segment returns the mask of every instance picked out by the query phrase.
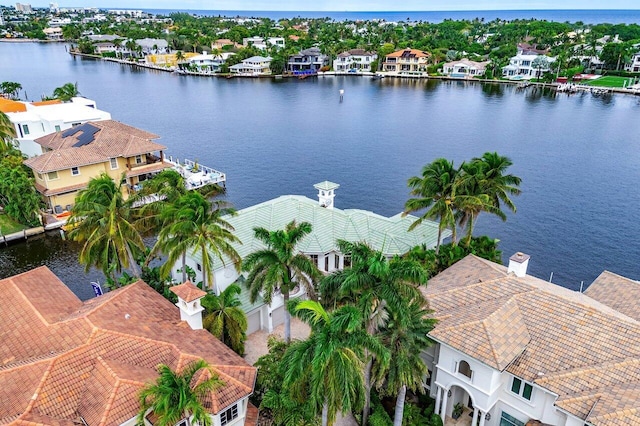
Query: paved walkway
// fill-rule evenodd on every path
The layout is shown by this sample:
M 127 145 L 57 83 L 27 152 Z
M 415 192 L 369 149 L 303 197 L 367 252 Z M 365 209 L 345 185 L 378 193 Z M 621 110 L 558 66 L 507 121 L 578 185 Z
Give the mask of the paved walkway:
M 265 330 L 260 330 L 249 335 L 245 343 L 245 354 L 244 358 L 248 363 L 252 365 L 256 362 L 258 358 L 268 353 L 267 341 L 270 334 Z M 310 335 L 310 327 L 295 317 L 291 319 L 291 333 L 292 339 L 304 339 Z M 272 334 L 284 339 L 284 323 L 275 328 Z
M 267 340 L 270 334 L 264 330 L 260 330 L 249 335 L 245 343 L 245 360 L 252 365 L 256 362 L 259 357 L 268 353 Z M 292 339 L 304 339 L 310 335 L 310 327 L 298 319 L 292 317 L 291 326 L 291 333 Z M 344 417 L 338 412 L 336 420 L 333 426 L 359 426 L 351 414 Z M 276 327 L 271 335 L 276 335 L 284 340 L 284 324 Z

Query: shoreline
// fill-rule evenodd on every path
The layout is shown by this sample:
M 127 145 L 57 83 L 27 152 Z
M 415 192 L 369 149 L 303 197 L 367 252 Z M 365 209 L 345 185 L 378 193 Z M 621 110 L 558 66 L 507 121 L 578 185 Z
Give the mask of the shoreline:
M 472 78 L 461 78 L 437 75 L 412 76 L 393 74 L 384 74 L 384 78 L 405 79 L 431 80 L 450 81 L 490 84 L 505 84 L 518 86 L 525 82 L 527 87 L 535 87 L 548 88 L 556 90 L 560 84 L 556 82 L 551 83 L 522 80 L 515 81 L 511 80 L 488 79 Z M 152 65 L 144 63 L 133 62 L 129 60 L 105 57 L 93 54 L 85 54 L 69 50 L 70 55 L 84 58 L 100 60 L 169 73 L 175 73 L 174 69 Z M 216 74 L 202 73 L 190 71 L 185 71 L 175 74 L 201 77 L 225 78 L 227 79 L 236 78 L 248 78 L 252 79 L 259 78 L 266 79 L 295 78 L 298 76 L 290 75 L 258 75 L 254 76 L 231 74 Z M 356 77 L 372 77 L 378 74 L 372 72 L 354 73 L 344 72 L 329 71 L 325 72 L 319 72 L 315 76 L 324 78 L 325 77 L 343 76 Z M 616 93 L 630 95 L 640 96 L 640 89 L 619 88 L 611 87 L 601 87 L 608 93 Z M 591 88 L 599 88 L 599 86 L 588 86 L 578 85 L 578 91 L 589 92 Z

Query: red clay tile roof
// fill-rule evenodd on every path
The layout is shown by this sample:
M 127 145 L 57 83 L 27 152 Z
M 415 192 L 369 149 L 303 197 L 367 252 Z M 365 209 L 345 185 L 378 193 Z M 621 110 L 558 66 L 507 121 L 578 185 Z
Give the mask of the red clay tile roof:
M 80 131 L 65 137 L 66 131 L 49 134 L 35 140 L 39 145 L 52 150 L 41 155 L 25 160 L 25 165 L 40 173 L 69 169 L 74 167 L 105 162 L 111 158 L 122 157 L 132 157 L 166 149 L 166 147 L 152 141 L 160 136 L 111 120 L 95 122 L 88 122 L 89 125 L 98 129 L 93 138 L 93 142 L 77 147 L 73 147 L 84 132 Z
M 413 58 L 427 58 L 431 56 L 430 53 L 415 49 L 405 48 L 407 49 L 400 50 L 387 55 L 385 57 L 392 57 Z
M 36 190 L 45 196 L 49 196 L 56 195 L 73 192 L 78 191 L 87 187 L 88 181 L 83 183 L 77 184 L 58 188 L 52 189 L 48 189 L 41 185 L 36 183 L 35 186 Z
M 422 290 L 439 322 L 430 336 L 475 358 L 498 370 L 503 370 L 549 390 L 558 395 L 557 406 L 595 426 L 639 425 L 640 416 L 640 322 L 587 296 L 530 276 L 519 278 L 507 272 L 507 268 L 470 255 L 430 280 L 427 288 Z M 625 285 L 637 285 L 629 280 Z
M 188 303 L 195 300 L 205 296 L 207 293 L 196 286 L 190 281 L 186 281 L 184 284 L 177 285 L 170 287 L 170 291 L 183 300 Z
M 0 111 L 4 113 L 25 112 L 27 109 L 25 104 L 21 102 L 15 101 L 1 97 L 0 98 Z
M 256 370 L 205 330 L 193 330 L 179 318 L 179 311 L 175 306 L 141 281 L 83 303 L 45 266 L 31 271 L 0 281 L 0 402 L 0 424 L 74 426 L 81 416 L 89 425 L 119 425 L 135 416 L 139 408 L 137 394 L 144 385 L 157 377 L 156 367 L 162 363 L 178 370 L 203 357 L 226 385 L 208 396 L 213 414 L 252 393 Z

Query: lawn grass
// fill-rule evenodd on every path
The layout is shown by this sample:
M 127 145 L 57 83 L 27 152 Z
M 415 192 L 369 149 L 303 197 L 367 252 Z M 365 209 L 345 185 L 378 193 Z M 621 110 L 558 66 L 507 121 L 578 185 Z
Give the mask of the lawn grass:
M 634 80 L 633 78 L 614 76 L 606 76 L 597 79 L 586 82 L 585 84 L 591 86 L 603 87 L 620 88 L 625 87 L 623 82 L 627 81 L 627 87 Z
M 0 217 L 0 235 L 6 235 L 26 229 L 27 227 L 15 221 L 5 214 L 1 212 Z

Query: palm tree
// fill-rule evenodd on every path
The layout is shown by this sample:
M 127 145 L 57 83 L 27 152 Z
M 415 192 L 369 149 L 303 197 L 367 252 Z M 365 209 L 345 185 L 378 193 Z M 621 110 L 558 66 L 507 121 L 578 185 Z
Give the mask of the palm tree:
M 213 293 L 208 293 L 202 300 L 202 305 L 205 309 L 205 315 L 203 323 L 204 327 L 215 336 L 223 343 L 242 356 L 244 355 L 244 343 L 246 339 L 247 321 L 246 315 L 240 307 L 240 302 L 237 296 L 241 293 L 241 287 L 233 283 L 223 291 L 218 296 Z
M 193 254 L 199 251 L 203 274 L 203 289 L 207 289 L 210 282 L 214 288 L 213 259 L 219 258 L 225 266 L 225 258 L 232 262 L 239 271 L 241 258 L 231 243 L 242 243 L 233 233 L 234 229 L 222 216 L 236 213 L 225 202 L 217 200 L 211 202 L 199 193 L 191 191 L 183 195 L 173 204 L 168 205 L 161 213 L 161 222 L 163 226 L 158 235 L 158 241 L 152 250 L 153 254 L 160 251 L 168 255 L 167 262 L 160 268 L 165 277 L 178 260 L 182 258 L 183 281 L 186 281 L 186 257 L 187 251 L 191 250 Z
M 420 354 L 433 343 L 427 335 L 435 326 L 436 320 L 428 316 L 429 311 L 424 308 L 421 300 L 408 302 L 400 309 L 390 309 L 388 322 L 382 331 L 381 339 L 384 346 L 390 350 L 391 354 L 389 366 L 381 372 L 385 374 L 378 373 L 378 377 L 386 377 L 385 386 L 389 394 L 396 393 L 397 397 L 394 419 L 394 426 L 402 426 L 405 399 L 407 390 L 422 391 L 422 380 L 428 373 L 427 367 L 421 358 Z M 381 368 L 376 363 L 376 369 Z
M 273 296 L 278 290 L 283 294 L 285 310 L 285 342 L 290 343 L 290 315 L 287 309 L 290 292 L 298 285 L 304 286 L 308 294 L 313 297 L 314 291 L 312 283 L 319 275 L 317 268 L 310 258 L 300 253 L 295 253 L 297 244 L 312 231 L 311 223 L 303 222 L 296 224 L 295 220 L 286 225 L 285 230 L 269 231 L 263 228 L 254 228 L 255 237 L 266 245 L 265 249 L 259 250 L 248 255 L 243 261 L 243 270 L 249 272 L 246 283 L 249 290 L 252 303 L 256 301 L 261 292 L 266 303 L 271 304 Z
M 188 364 L 180 373 L 174 372 L 168 365 L 160 364 L 158 370 L 160 375 L 154 384 L 150 384 L 141 390 L 139 397 L 141 408 L 137 417 L 138 424 L 143 425 L 145 417 L 150 413 L 154 414 L 158 419 L 153 423 L 158 426 L 173 426 L 185 418 L 189 424 L 199 424 L 205 426 L 212 426 L 212 417 L 205 407 L 207 395 L 224 385 L 205 360 L 200 360 Z
M 353 243 L 342 240 L 338 240 L 339 251 L 351 257 L 352 266 L 343 270 L 335 272 L 323 279 L 320 284 L 322 299 L 325 304 L 338 304 L 346 302 L 354 305 L 363 317 L 365 330 L 371 335 L 375 335 L 384 323 L 389 309 L 400 311 L 405 304 L 405 300 L 424 300 L 418 286 L 427 282 L 427 275 L 425 269 L 416 261 L 410 259 L 397 257 L 389 261 L 382 252 L 373 250 L 363 242 Z M 367 424 L 370 405 L 371 377 L 373 358 L 367 352 L 365 356 L 366 362 L 364 373 L 365 385 L 365 397 L 363 409 L 363 424 Z
M 18 97 L 19 92 L 22 88 L 21 84 L 16 82 L 5 81 L 5 82 L 0 83 L 0 90 L 4 94 L 5 94 L 9 95 L 11 99 L 17 99 Z
M 440 157 L 424 167 L 421 176 L 414 176 L 408 179 L 408 185 L 411 189 L 410 194 L 416 197 L 408 199 L 405 205 L 404 215 L 421 210 L 426 210 L 408 229 L 413 230 L 425 220 L 434 219 L 439 219 L 438 238 L 436 249 L 438 254 L 441 241 L 442 232 L 449 227 L 452 231 L 452 241 L 456 242 L 456 224 L 455 211 L 456 179 L 459 171 L 452 165 L 454 163 Z
M 76 198 L 76 202 L 68 222 L 73 228 L 69 234 L 69 238 L 83 243 L 79 258 L 87 272 L 92 265 L 101 268 L 107 277 L 114 279 L 114 272 L 121 272 L 123 268 L 130 268 L 137 278 L 139 273 L 135 259 L 145 248 L 141 235 L 133 224 L 133 214 L 129 204 L 124 200 L 122 190 L 122 183 L 116 184 L 108 175 L 103 173 L 98 177 L 90 180 L 86 189 L 82 190 Z
M 357 308 L 348 305 L 340 307 L 330 314 L 316 301 L 301 301 L 294 309 L 296 316 L 310 325 L 312 329 L 310 337 L 306 340 L 293 343 L 283 358 L 285 369 L 284 387 L 289 390 L 292 397 L 303 400 L 308 399 L 315 411 L 322 413 L 322 426 L 334 423 L 337 411 L 345 413 L 360 409 L 364 402 L 363 358 L 365 350 L 375 354 L 383 366 L 390 360 L 388 352 L 381 343 L 364 329 L 361 315 Z
M 74 97 L 78 96 L 79 94 L 77 83 L 73 84 L 74 83 L 67 83 L 62 86 L 55 89 L 53 93 L 53 97 L 65 102 L 70 101 Z
M 518 195 L 522 192 L 518 187 L 521 183 L 521 178 L 511 174 L 505 174 L 508 168 L 513 165 L 511 159 L 505 156 L 501 156 L 496 152 L 485 152 L 481 158 L 473 158 L 481 165 L 480 169 L 482 174 L 482 178 L 479 183 L 483 192 L 489 196 L 493 205 L 500 210 L 502 201 L 512 212 L 516 212 L 516 207 L 508 195 Z
M 16 152 L 14 141 L 16 137 L 16 130 L 13 124 L 8 117 L 4 112 L 0 111 L 0 156 L 2 156 Z

